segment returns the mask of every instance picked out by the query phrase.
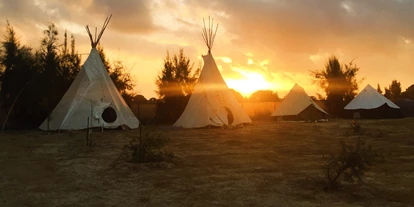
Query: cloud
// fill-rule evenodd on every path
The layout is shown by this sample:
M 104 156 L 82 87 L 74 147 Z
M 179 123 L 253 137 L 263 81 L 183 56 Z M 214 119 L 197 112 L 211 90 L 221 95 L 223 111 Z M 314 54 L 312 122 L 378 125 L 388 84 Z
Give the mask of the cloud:
M 269 83 L 279 81 L 287 87 L 297 81 L 311 88 L 309 70 L 322 69 L 327 57 L 336 55 L 342 63 L 347 63 L 357 56 L 355 63 L 361 67 L 359 76 L 364 77 L 371 84 L 389 85 L 392 77 L 403 82 L 403 88 L 411 84 L 412 69 L 414 52 L 414 1 L 404 0 L 242 0 L 235 1 L 227 0 L 172 0 L 158 1 L 138 0 L 134 1 L 124 0 L 0 0 L 0 19 L 8 18 L 15 29 L 23 44 L 28 44 L 35 48 L 39 45 L 43 29 L 49 22 L 54 22 L 58 28 L 61 41 L 64 28 L 75 35 L 77 46 L 80 53 L 89 53 L 90 44 L 84 28 L 87 24 L 92 28 L 96 27 L 100 29 L 105 18 L 110 14 L 114 15 L 102 38 L 101 42 L 112 58 L 126 60 L 134 65 L 134 73 L 139 75 L 141 82 L 151 82 L 161 67 L 167 50 L 174 55 L 180 47 L 184 47 L 185 53 L 197 66 L 202 54 L 208 53 L 201 35 L 202 19 L 211 16 L 220 25 L 212 52 L 225 78 L 243 77 L 235 68 L 262 74 Z M 153 91 L 154 84 L 143 86 L 145 91 Z M 0 28 L 4 28 L 6 22 L 0 20 Z M 231 63 L 224 61 L 220 57 L 232 59 Z M 5 30 L 0 30 L 1 36 Z
M 237 1 L 223 0 L 204 1 L 198 0 L 187 0 L 186 2 L 190 7 L 203 8 L 211 12 L 220 24 L 221 30 L 232 35 L 229 43 L 224 47 L 230 47 L 234 50 L 251 52 L 259 59 L 270 59 L 271 63 L 267 67 L 270 72 L 278 73 L 283 72 L 304 75 L 299 78 L 301 82 L 309 82 L 309 70 L 322 68 L 327 57 L 333 55 L 338 56 L 341 62 L 346 63 L 357 57 L 356 63 L 361 67 L 360 76 L 367 77 L 367 82 L 385 82 L 392 77 L 409 81 L 403 74 L 412 74 L 412 61 L 401 57 L 414 56 L 414 45 L 410 40 L 414 39 L 414 1 L 390 0 L 340 0 L 336 1 L 316 0 L 287 0 L 267 1 L 241 0 Z M 236 62 L 240 63 L 238 58 L 225 54 Z
M 380 0 L 369 0 L 359 1 L 355 0 L 337 1 L 315 0 L 291 0 L 263 1 L 241 0 L 236 2 L 227 0 L 209 2 L 192 0 L 189 4 L 205 7 L 223 12 L 229 17 L 217 17 L 222 25 L 226 25 L 227 30 L 239 37 L 234 39 L 235 44 L 257 49 L 264 48 L 269 48 L 289 56 L 293 53 L 303 53 L 312 54 L 316 53 L 321 49 L 332 51 L 338 48 L 363 55 L 369 54 L 373 51 L 387 55 L 392 55 L 400 49 L 398 42 L 398 36 L 409 38 L 414 38 L 414 12 L 414 1 Z
M 150 7 L 148 1 L 142 0 L 136 0 L 132 1 L 128 0 L 119 0 L 115 1 L 111 0 L 94 0 L 92 4 L 88 6 L 88 11 L 89 11 L 98 16 L 103 16 L 99 14 L 103 14 L 106 15 L 113 14 L 114 16 L 113 20 L 111 21 L 112 27 L 121 32 L 130 33 L 148 33 L 157 29 L 161 29 L 159 27 L 154 25 L 151 14 Z
M 1 17 L 8 18 L 13 22 L 20 24 L 46 24 L 50 22 L 58 23 L 62 21 L 82 25 L 90 24 L 100 28 L 106 16 L 113 14 L 113 17 L 110 23 L 112 28 L 122 33 L 146 34 L 163 28 L 154 24 L 151 14 L 150 5 L 148 1 L 142 0 L 128 1 L 130 0 L 119 0 L 115 1 L 107 0 L 65 0 L 61 1 L 55 0 L 37 0 L 33 1 L 19 0 L 8 1 L 2 0 L 0 9 Z

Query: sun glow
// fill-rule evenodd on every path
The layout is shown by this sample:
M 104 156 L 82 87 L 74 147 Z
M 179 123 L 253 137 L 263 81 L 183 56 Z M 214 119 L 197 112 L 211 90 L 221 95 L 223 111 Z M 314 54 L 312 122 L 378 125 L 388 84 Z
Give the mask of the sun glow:
M 242 79 L 238 79 L 226 78 L 225 80 L 229 88 L 232 88 L 241 93 L 243 96 L 248 97 L 253 93 L 258 90 L 273 90 L 277 89 L 279 85 L 277 84 L 273 84 L 268 82 L 262 74 L 255 72 L 238 71 L 246 78 Z

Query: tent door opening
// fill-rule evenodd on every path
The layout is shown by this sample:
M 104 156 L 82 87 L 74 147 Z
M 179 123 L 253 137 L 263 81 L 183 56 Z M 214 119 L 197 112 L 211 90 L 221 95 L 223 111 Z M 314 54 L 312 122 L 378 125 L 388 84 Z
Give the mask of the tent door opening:
M 227 115 L 228 125 L 232 125 L 233 121 L 234 121 L 234 117 L 232 112 L 228 107 L 224 107 L 225 111 L 226 109 Z
M 101 116 L 103 120 L 107 123 L 111 123 L 115 122 L 117 118 L 117 114 L 114 108 L 110 107 L 106 107 Z

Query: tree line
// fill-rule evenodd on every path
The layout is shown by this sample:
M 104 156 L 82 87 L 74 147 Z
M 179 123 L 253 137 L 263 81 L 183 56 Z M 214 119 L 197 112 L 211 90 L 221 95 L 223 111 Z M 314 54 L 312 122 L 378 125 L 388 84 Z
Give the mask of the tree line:
M 5 32 L 0 49 L 0 101 L 1 107 L 11 114 L 8 119 L 9 127 L 22 128 L 37 128 L 46 118 L 51 112 L 63 96 L 77 75 L 81 67 L 81 56 L 76 49 L 76 42 L 73 35 L 68 36 L 67 30 L 63 35 L 63 41 L 60 41 L 60 36 L 55 24 L 50 23 L 45 30 L 37 48 L 33 48 L 26 45 L 22 45 L 12 25 L 7 21 Z M 130 76 L 122 62 L 118 61 L 111 63 L 106 57 L 102 46 L 98 46 L 98 50 L 113 82 L 126 100 L 132 99 L 136 94 L 131 92 L 134 84 Z
M 190 60 L 184 56 L 182 48 L 177 56 L 176 54 L 171 59 L 168 53 L 164 61 L 164 66 L 157 78 L 156 82 L 158 89 L 157 93 L 164 106 L 157 114 L 164 119 L 168 117 L 166 122 L 173 123 L 182 113 L 188 101 L 200 70 L 198 67 L 192 74 L 193 64 L 190 64 Z M 315 84 L 324 91 L 325 95 L 318 94 L 318 97 L 312 97 L 316 100 L 320 100 L 325 102 L 327 112 L 338 117 L 344 117 L 346 113 L 343 108 L 354 99 L 364 78 L 357 78 L 360 68 L 352 61 L 346 64 L 342 64 L 337 57 L 331 55 L 326 62 L 324 68 L 310 71 L 310 75 L 313 79 Z M 412 85 L 402 93 L 400 81 L 394 80 L 389 86 L 384 88 L 385 92 L 378 91 L 392 101 L 395 102 L 402 98 L 408 98 L 414 100 L 414 85 Z M 260 90 L 253 93 L 249 98 L 245 98 L 238 92 L 230 88 L 239 102 L 269 102 L 282 100 L 277 93 L 270 90 Z
M 384 92 L 381 88 L 380 84 L 377 85 L 377 91 L 382 94 L 389 99 L 395 103 L 396 102 L 400 99 L 407 99 L 414 100 L 414 84 L 413 84 L 410 86 L 404 91 L 402 91 L 401 84 L 400 82 L 396 80 L 392 80 L 392 81 L 388 87 L 384 87 Z
M 43 32 L 43 36 L 37 49 L 21 44 L 11 24 L 7 20 L 6 31 L 0 49 L 0 104 L 7 112 L 11 111 L 10 122 L 12 126 L 18 126 L 26 128 L 36 128 L 51 112 L 63 96 L 77 75 L 81 67 L 81 55 L 77 52 L 75 39 L 73 35 L 68 36 L 66 30 L 63 35 L 63 42 L 59 41 L 59 34 L 56 26 L 51 22 Z M 172 123 L 177 120 L 185 108 L 200 74 L 200 64 L 196 69 L 181 47 L 178 53 L 171 56 L 168 51 L 164 59 L 162 67 L 155 81 L 157 88 L 158 99 L 152 98 L 149 101 L 158 103 L 157 112 L 157 123 Z M 332 115 L 340 116 L 344 114 L 344 106 L 350 102 L 357 94 L 360 85 L 364 78 L 358 79 L 357 75 L 360 69 L 353 61 L 347 64 L 341 64 L 337 57 L 333 56 L 328 58 L 324 68 L 310 71 L 310 76 L 314 79 L 314 83 L 324 91 L 325 95 L 318 94 L 317 99 L 325 101 L 326 109 Z M 109 74 L 115 85 L 128 104 L 147 103 L 147 98 L 132 91 L 135 83 L 121 61 L 109 61 L 102 46 L 98 45 L 97 49 Z M 377 90 L 386 97 L 395 102 L 401 98 L 408 98 L 414 100 L 414 84 L 402 92 L 400 82 L 393 80 L 389 86 L 384 88 L 384 93 L 378 83 Z M 259 102 L 282 101 L 278 93 L 270 90 L 258 90 L 247 99 L 238 92 L 232 89 L 231 90 L 239 102 Z

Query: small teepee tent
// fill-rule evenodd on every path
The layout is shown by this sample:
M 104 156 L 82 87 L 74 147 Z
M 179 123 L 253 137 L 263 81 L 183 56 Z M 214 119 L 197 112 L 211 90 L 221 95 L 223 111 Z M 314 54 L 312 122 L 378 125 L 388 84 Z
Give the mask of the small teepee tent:
M 130 128 L 138 128 L 139 122 L 123 99 L 110 77 L 96 48 L 97 45 L 103 33 L 109 22 L 110 17 L 106 19 L 102 29 L 97 38 L 93 39 L 88 26 L 86 28 L 90 38 L 92 47 L 90 54 L 73 82 L 68 90 L 47 119 L 43 122 L 39 128 L 43 130 L 76 130 L 95 127 L 114 128 L 121 126 L 127 126 Z
M 312 121 L 323 120 L 327 118 L 327 113 L 310 98 L 302 87 L 297 84 L 295 84 L 280 105 L 271 115 L 285 121 L 289 120 L 296 121 Z
M 351 102 L 347 104 L 344 108 L 346 110 L 351 114 L 348 118 L 355 118 L 372 119 L 393 118 L 402 118 L 403 116 L 400 110 L 400 107 L 395 104 L 391 101 L 378 92 L 375 88 L 368 84 Z
M 197 82 L 187 105 L 184 111 L 177 121 L 172 125 L 176 127 L 191 128 L 199 128 L 209 126 L 234 126 L 245 123 L 251 123 L 252 121 L 237 101 L 225 82 L 218 69 L 211 52 L 218 26 L 218 24 L 214 33 L 213 28 L 213 20 L 209 21 L 209 27 L 206 29 L 205 25 L 202 33 L 203 37 L 208 49 L 208 54 L 203 57 L 204 64 Z

